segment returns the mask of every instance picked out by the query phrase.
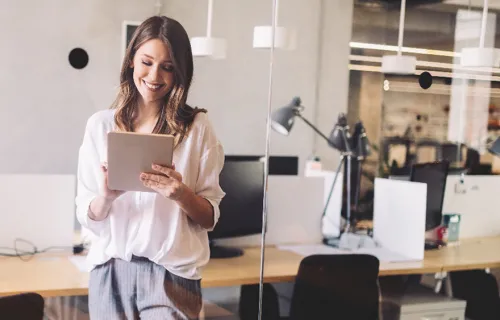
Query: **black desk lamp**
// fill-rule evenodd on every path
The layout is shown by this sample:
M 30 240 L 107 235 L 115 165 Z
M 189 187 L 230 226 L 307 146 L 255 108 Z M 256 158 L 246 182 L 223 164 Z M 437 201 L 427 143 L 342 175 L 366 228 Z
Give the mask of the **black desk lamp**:
M 318 134 L 324 139 L 328 142 L 330 142 L 327 136 L 320 131 L 311 123 L 307 119 L 303 117 L 301 113 L 304 108 L 301 104 L 301 99 L 298 97 L 294 97 L 291 102 L 287 105 L 273 112 L 271 116 L 271 125 L 272 129 L 281 134 L 287 136 L 290 132 L 294 124 L 295 117 L 299 117 L 308 125 Z
M 277 132 L 284 135 L 288 135 L 293 127 L 295 117 L 299 117 L 328 143 L 329 146 L 341 152 L 341 160 L 336 173 L 325 208 L 324 215 L 328 206 L 329 199 L 332 193 L 342 164 L 347 160 L 346 170 L 348 179 L 347 180 L 347 222 L 343 232 L 350 232 L 351 206 L 351 183 L 350 179 L 351 171 L 351 156 L 353 156 L 352 139 L 350 135 L 345 114 L 340 114 L 337 122 L 328 137 L 300 114 L 304 108 L 301 104 L 301 99 L 295 96 L 289 104 L 273 112 L 271 116 L 271 127 Z M 361 133 L 359 137 L 364 140 L 355 145 L 365 149 L 367 147 L 363 147 L 366 136 L 364 138 Z

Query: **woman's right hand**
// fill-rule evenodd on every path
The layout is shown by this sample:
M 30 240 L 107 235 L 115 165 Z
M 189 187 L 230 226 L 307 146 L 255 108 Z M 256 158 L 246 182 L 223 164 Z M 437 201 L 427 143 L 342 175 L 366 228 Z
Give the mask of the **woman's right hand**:
M 101 192 L 101 196 L 105 198 L 105 199 L 109 201 L 113 201 L 123 194 L 126 191 L 114 190 L 109 189 L 108 184 L 108 168 L 107 170 L 108 165 L 106 161 L 101 164 L 101 169 L 103 173 L 103 183 Z

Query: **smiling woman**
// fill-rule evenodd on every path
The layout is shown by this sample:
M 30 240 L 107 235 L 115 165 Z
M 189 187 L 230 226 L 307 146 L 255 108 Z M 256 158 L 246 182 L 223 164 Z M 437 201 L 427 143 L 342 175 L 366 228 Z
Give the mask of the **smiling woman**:
M 219 142 L 204 110 L 190 107 L 186 101 L 193 74 L 193 63 L 189 39 L 181 23 L 167 17 L 156 16 L 146 20 L 137 28 L 126 51 L 120 77 L 120 91 L 111 109 L 97 112 L 88 121 L 79 155 L 78 174 L 77 215 L 79 221 L 98 238 L 93 243 L 87 258 L 91 267 L 89 287 L 89 311 L 92 319 L 125 318 L 129 319 L 144 318 L 184 319 L 197 317 L 202 305 L 200 281 L 200 269 L 209 261 L 209 245 L 207 232 L 216 225 L 219 215 L 219 203 L 225 195 L 219 185 L 219 177 L 224 161 L 223 148 Z M 110 189 L 108 185 L 107 150 L 107 133 L 117 131 L 174 135 L 175 142 L 172 168 L 152 164 L 151 171 L 142 173 L 137 177 L 151 192 L 135 192 Z

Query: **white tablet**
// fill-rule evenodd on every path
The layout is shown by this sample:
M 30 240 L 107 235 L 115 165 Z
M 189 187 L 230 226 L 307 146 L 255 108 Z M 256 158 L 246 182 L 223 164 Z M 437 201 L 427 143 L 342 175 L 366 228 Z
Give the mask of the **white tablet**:
M 168 166 L 172 165 L 174 138 L 172 135 L 160 134 L 150 134 L 127 132 L 115 132 L 108 132 L 107 163 L 108 161 L 108 187 L 113 190 L 153 192 L 153 190 L 144 186 L 140 179 L 141 172 L 157 172 L 152 169 L 152 163 Z

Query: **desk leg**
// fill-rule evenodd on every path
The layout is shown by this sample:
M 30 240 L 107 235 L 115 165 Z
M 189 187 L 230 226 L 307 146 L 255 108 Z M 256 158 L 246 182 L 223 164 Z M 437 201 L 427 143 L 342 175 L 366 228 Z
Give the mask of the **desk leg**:
M 434 290 L 436 294 L 440 292 L 442 287 L 443 282 L 444 280 L 445 290 L 445 294 L 449 297 L 453 297 L 453 293 L 451 280 L 447 272 L 440 272 L 435 274 L 436 284 Z
M 436 282 L 435 287 L 434 289 L 435 293 L 439 293 L 441 289 L 443 280 L 443 273 L 441 272 L 439 272 L 435 274 L 435 278 Z
M 441 290 L 444 281 L 445 288 L 445 292 L 447 296 L 452 297 L 453 295 L 451 281 L 449 277 L 446 272 L 440 272 L 435 274 L 436 284 L 434 289 L 435 293 L 439 293 Z

